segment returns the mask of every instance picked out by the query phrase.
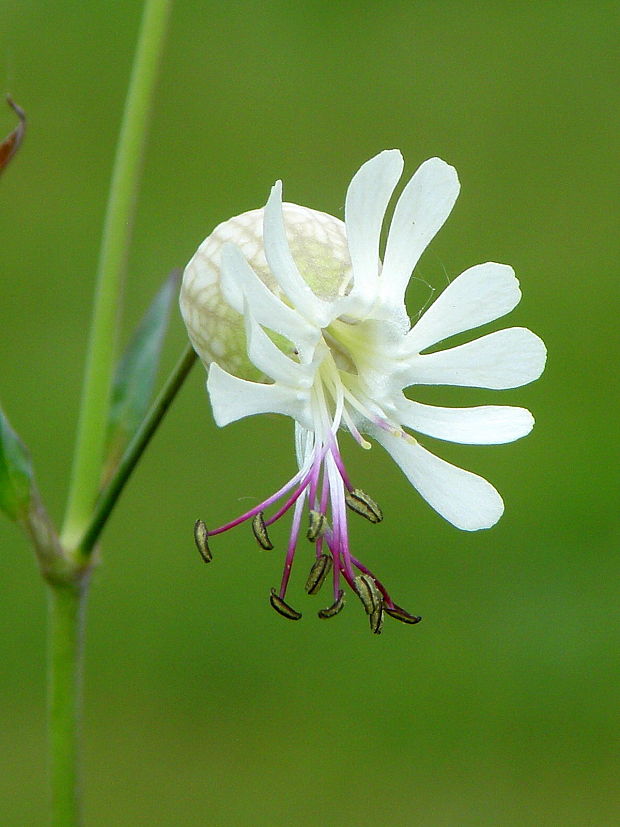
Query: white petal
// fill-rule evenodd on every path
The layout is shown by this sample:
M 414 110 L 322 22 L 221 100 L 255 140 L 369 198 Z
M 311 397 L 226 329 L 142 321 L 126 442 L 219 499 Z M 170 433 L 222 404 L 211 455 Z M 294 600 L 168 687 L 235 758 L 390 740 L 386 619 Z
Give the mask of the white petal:
M 460 346 L 430 354 L 413 356 L 409 361 L 407 368 L 399 371 L 399 378 L 405 386 L 413 384 L 424 384 L 451 385 L 497 389 L 515 388 L 533 381 L 541 375 L 546 362 L 546 348 L 541 339 L 526 328 L 510 328 L 492 333 Z
M 395 187 L 402 173 L 403 161 L 401 153 L 397 150 L 385 150 L 364 164 L 354 176 L 348 188 L 345 204 L 345 222 L 349 250 L 353 267 L 354 281 L 350 296 L 371 302 L 377 293 L 378 285 L 380 236 L 386 209 Z
M 469 330 L 499 318 L 509 312 L 519 303 L 521 296 L 518 282 L 510 266 L 489 262 L 469 268 L 462 273 L 446 288 L 409 332 L 407 345 L 412 351 L 419 352 L 448 337 L 464 331 Z
M 248 356 L 254 365 L 273 380 L 292 387 L 308 388 L 312 383 L 316 367 L 311 363 L 302 365 L 285 355 L 272 341 L 256 321 L 246 304 L 245 318 L 248 347 Z
M 333 317 L 333 309 L 331 304 L 320 299 L 316 296 L 301 275 L 291 254 L 286 234 L 282 206 L 282 184 L 279 180 L 273 187 L 264 211 L 263 238 L 265 255 L 272 273 L 296 310 L 309 321 L 321 327 L 327 326 Z
M 485 406 L 466 408 L 447 408 L 426 405 L 406 399 L 398 408 L 401 424 L 432 437 L 462 444 L 499 444 L 511 442 L 527 435 L 533 427 L 534 419 L 531 413 L 525 408 L 506 406 Z
M 439 158 L 431 158 L 421 165 L 403 191 L 396 205 L 387 241 L 381 278 L 381 295 L 385 304 L 398 308 L 403 307 L 405 291 L 414 268 L 426 247 L 448 217 L 458 196 L 460 187 L 456 170 Z
M 504 509 L 502 498 L 490 483 L 477 475 L 459 468 L 435 456 L 417 443 L 411 443 L 402 438 L 386 432 L 378 431 L 373 435 L 386 449 L 424 499 L 443 517 L 458 528 L 468 531 L 472 531 L 492 527 L 500 518 Z
M 214 362 L 210 364 L 207 388 L 210 396 L 213 413 L 216 424 L 221 427 L 244 417 L 268 412 L 284 414 L 295 419 L 309 429 L 312 425 L 307 415 L 309 403 L 309 393 L 275 384 L 269 385 L 247 381 L 229 374 Z
M 221 257 L 221 285 L 224 296 L 231 306 L 240 314 L 244 314 L 244 299 L 246 300 L 255 318 L 259 323 L 284 336 L 294 343 L 304 356 L 313 349 L 321 332 L 307 323 L 297 312 L 280 301 L 258 277 L 238 247 L 229 243 L 223 247 Z

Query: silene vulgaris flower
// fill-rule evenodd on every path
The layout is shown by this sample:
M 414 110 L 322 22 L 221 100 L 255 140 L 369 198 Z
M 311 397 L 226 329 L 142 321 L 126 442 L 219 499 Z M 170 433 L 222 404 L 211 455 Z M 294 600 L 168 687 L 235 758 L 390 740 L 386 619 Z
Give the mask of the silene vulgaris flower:
M 404 168 L 400 151 L 388 149 L 364 164 L 350 182 L 345 201 L 345 221 L 318 211 L 282 201 L 282 183 L 277 181 L 264 208 L 244 213 L 219 225 L 200 247 L 185 270 L 180 305 L 192 344 L 208 370 L 207 386 L 216 423 L 221 426 L 250 415 L 273 412 L 294 418 L 297 471 L 280 489 L 231 522 L 211 530 L 198 520 L 195 539 L 206 560 L 210 559 L 208 539 L 249 521 L 260 547 L 270 550 L 269 526 L 291 511 L 292 524 L 281 583 L 270 595 L 273 607 L 286 618 L 299 619 L 302 615 L 286 601 L 287 586 L 302 532 L 315 548 L 306 590 L 313 595 L 330 576 L 333 591 L 327 607 L 318 612 L 320 618 L 334 617 L 344 605 L 346 583 L 361 600 L 374 633 L 380 633 L 385 613 L 408 624 L 421 620 L 396 604 L 380 580 L 359 560 L 349 541 L 346 512 L 353 511 L 375 524 L 383 518 L 379 506 L 348 477 L 339 448 L 339 433 L 346 430 L 362 448 L 370 448 L 370 438 L 383 446 L 429 505 L 456 527 L 470 532 L 495 525 L 504 510 L 502 498 L 489 482 L 434 455 L 419 442 L 417 434 L 463 444 L 500 444 L 524 437 L 533 427 L 533 416 L 523 408 L 496 405 L 460 408 L 436 407 L 410 399 L 418 385 L 448 385 L 501 390 L 521 386 L 541 376 L 547 354 L 542 340 L 528 329 L 513 326 L 444 350 L 432 349 L 447 338 L 490 322 L 512 311 L 522 296 L 512 268 L 495 262 L 473 266 L 452 281 L 412 327 L 405 306 L 405 291 L 419 258 L 450 213 L 460 189 L 455 169 L 436 157 L 424 162 L 405 186 L 395 206 L 382 258 L 380 240 L 386 209 Z

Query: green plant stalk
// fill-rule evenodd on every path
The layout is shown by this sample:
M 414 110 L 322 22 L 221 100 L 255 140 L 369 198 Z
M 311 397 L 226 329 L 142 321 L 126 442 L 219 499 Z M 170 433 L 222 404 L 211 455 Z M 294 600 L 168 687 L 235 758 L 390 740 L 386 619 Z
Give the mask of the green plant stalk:
M 98 501 L 90 522 L 78 546 L 81 561 L 86 562 L 92 551 L 107 520 L 131 474 L 196 360 L 196 354 L 192 347 L 188 345 L 141 424 L 122 457 L 108 485 Z
M 66 516 L 61 536 L 63 546 L 69 550 L 75 547 L 91 514 L 98 490 L 107 429 L 110 401 L 110 392 L 114 368 L 120 297 L 129 244 L 148 121 L 172 0 L 146 0 L 116 154 L 104 224 L 98 267 L 97 284 L 86 366 L 78 430 Z
M 48 584 L 48 742 L 50 769 L 52 827 L 77 827 L 80 823 L 79 748 L 81 702 L 83 625 L 87 580 L 64 585 Z
M 82 704 L 81 681 L 83 662 L 83 637 L 85 605 L 89 580 L 89 568 L 83 566 L 74 550 L 89 521 L 98 492 L 108 422 L 122 282 L 129 244 L 148 121 L 172 0 L 146 0 L 141 25 L 117 148 L 103 230 L 97 276 L 97 282 L 68 503 L 60 544 L 66 569 L 62 579 L 48 579 L 48 739 L 53 827 L 77 827 L 80 823 L 80 721 Z

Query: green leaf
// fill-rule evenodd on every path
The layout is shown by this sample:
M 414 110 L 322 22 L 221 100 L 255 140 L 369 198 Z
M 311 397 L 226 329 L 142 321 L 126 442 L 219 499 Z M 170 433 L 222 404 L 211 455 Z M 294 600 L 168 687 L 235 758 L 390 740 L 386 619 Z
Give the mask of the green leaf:
M 25 447 L 10 425 L 4 413 L 0 407 L 0 508 L 7 516 L 16 521 L 26 517 L 31 502 L 33 486 L 32 480 L 33 474 L 29 455 Z
M 181 272 L 175 269 L 163 284 L 136 330 L 117 367 L 113 383 L 108 435 L 108 448 L 103 477 L 105 482 L 114 471 L 126 447 L 141 423 L 148 410 L 157 372 L 161 350 L 167 327 L 172 300 L 177 295 Z

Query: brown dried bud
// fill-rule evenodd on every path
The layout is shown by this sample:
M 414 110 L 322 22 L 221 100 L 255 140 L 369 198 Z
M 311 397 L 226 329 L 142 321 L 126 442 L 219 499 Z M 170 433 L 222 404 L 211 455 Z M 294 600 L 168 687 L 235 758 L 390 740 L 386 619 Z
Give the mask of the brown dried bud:
M 0 141 L 0 174 L 5 169 L 18 150 L 24 138 L 26 125 L 26 116 L 23 110 L 7 95 L 6 100 L 8 105 L 13 109 L 19 120 L 18 124 L 15 128 L 4 140 Z

